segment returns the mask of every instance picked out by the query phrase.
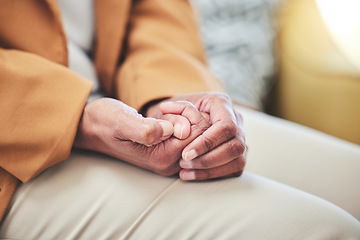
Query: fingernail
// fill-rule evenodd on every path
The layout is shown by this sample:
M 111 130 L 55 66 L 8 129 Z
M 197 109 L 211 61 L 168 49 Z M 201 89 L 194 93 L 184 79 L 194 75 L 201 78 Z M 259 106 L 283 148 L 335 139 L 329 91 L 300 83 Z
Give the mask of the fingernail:
M 195 180 L 195 172 L 193 171 L 183 171 L 185 172 L 181 172 L 181 179 L 186 180 Z
M 193 163 L 192 161 L 188 161 L 180 160 L 180 167 L 183 168 L 192 169 L 193 167 Z
M 177 123 L 176 123 L 174 127 L 174 135 L 176 136 L 180 139 L 182 139 L 183 133 L 183 128 L 181 124 Z M 181 137 L 178 137 L 179 135 Z
M 161 126 L 163 131 L 163 135 L 161 136 L 165 137 L 168 137 L 172 135 L 174 131 L 174 127 L 173 126 L 170 122 L 166 121 L 161 121 L 159 122 Z
M 194 149 L 189 151 L 185 154 L 184 159 L 186 161 L 190 161 L 197 157 L 198 155 L 197 153 Z

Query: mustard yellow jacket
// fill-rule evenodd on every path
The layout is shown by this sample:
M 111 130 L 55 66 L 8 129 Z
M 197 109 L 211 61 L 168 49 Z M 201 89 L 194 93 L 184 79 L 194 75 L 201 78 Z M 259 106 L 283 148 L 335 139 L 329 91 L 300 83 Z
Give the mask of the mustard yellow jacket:
M 92 83 L 67 69 L 67 42 L 61 20 L 61 14 L 56 0 L 0 0 L 0 217 L 0 221 L 19 182 L 27 182 L 47 168 L 67 158 L 70 153 L 81 114 L 91 88 Z M 94 64 L 104 91 L 108 96 L 117 98 L 138 109 L 150 100 L 186 93 L 221 89 L 219 84 L 207 70 L 203 50 L 192 11 L 188 2 L 184 0 L 94 0 L 95 8 L 96 30 L 94 56 Z

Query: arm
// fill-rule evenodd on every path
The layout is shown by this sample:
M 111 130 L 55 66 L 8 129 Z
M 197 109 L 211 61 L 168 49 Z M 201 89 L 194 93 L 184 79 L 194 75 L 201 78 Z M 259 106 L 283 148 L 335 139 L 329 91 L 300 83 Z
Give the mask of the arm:
M 219 83 L 212 75 L 207 68 L 205 60 L 205 56 L 192 10 L 188 1 L 182 0 L 140 0 L 133 3 L 127 40 L 125 61 L 121 66 L 116 78 L 117 96 L 122 101 L 139 110 L 145 104 L 153 100 L 192 92 L 217 91 L 222 89 Z
M 242 127 L 242 120 L 240 114 L 232 110 L 231 100 L 225 94 L 194 94 L 198 92 L 218 91 L 222 89 L 218 82 L 212 75 L 206 65 L 205 56 L 191 7 L 186 0 L 141 0 L 134 3 L 128 37 L 126 60 L 119 70 L 117 77 L 117 94 L 120 99 L 138 109 L 153 100 L 176 96 L 172 101 L 183 100 L 193 103 L 202 114 L 209 114 L 212 122 L 212 126 L 186 147 L 183 152 L 183 159 L 179 163 L 184 169 L 180 175 L 184 177 L 183 173 L 191 173 L 197 179 L 203 179 L 227 176 L 240 176 L 245 164 L 245 151 L 246 147 Z M 144 111 L 144 114 L 151 117 L 162 118 L 163 114 L 179 114 L 181 113 L 170 108 L 160 109 L 160 104 L 155 104 L 151 111 Z M 196 159 L 184 157 L 190 152 L 196 153 Z M 182 177 L 186 180 L 194 180 L 188 178 Z M 176 121 L 172 121 L 174 125 Z
M 91 83 L 60 65 L 33 54 L 15 50 L 0 49 L 0 94 L 1 98 L 0 105 L 1 116 L 0 121 L 0 131 L 2 136 L 0 140 L 0 167 L 23 182 L 27 182 L 46 168 L 62 160 L 66 159 L 71 150 L 81 115 L 88 95 L 91 89 Z
M 0 221 L 19 182 L 27 182 L 45 169 L 67 157 L 70 152 L 77 129 L 78 122 L 81 116 L 84 105 L 92 85 L 84 79 L 68 70 L 62 66 L 35 55 L 16 50 L 7 50 L 0 48 L 0 130 L 1 134 L 0 143 Z

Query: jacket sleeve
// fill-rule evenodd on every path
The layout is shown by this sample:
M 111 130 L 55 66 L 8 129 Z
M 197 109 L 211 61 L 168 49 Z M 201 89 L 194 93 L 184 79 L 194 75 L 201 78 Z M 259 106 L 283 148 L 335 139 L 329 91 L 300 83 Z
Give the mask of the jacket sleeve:
M 21 181 L 26 182 L 50 166 L 68 157 L 76 134 L 78 124 L 86 101 L 91 89 L 91 83 L 87 80 L 72 72 L 65 67 L 33 54 L 15 50 L 0 49 L 0 130 L 1 134 L 0 141 L 0 167 Z
M 192 9 L 188 1 L 184 0 L 141 0 L 134 1 L 130 17 L 130 24 L 127 38 L 125 62 L 121 66 L 116 77 L 116 87 L 117 97 L 124 102 L 138 109 L 151 100 L 182 94 L 205 91 L 218 91 L 223 89 L 220 84 L 209 71 L 207 67 L 203 48 Z

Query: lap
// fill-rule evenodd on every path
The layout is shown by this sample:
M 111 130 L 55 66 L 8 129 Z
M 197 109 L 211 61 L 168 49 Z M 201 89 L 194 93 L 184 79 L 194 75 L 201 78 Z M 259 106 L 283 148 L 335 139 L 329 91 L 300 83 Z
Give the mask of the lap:
M 254 239 L 292 239 L 328 239 L 335 236 L 339 239 L 352 239 L 360 236 L 359 222 L 342 210 L 326 201 L 271 180 L 246 172 L 241 178 L 237 178 L 203 182 L 184 182 L 175 177 L 166 178 L 102 155 L 74 151 L 69 159 L 49 169 L 29 183 L 21 186 L 14 197 L 8 213 L 0 228 L 0 238 L 23 239 L 174 239 L 231 239 L 235 238 Z
M 239 111 L 243 113 L 245 128 L 249 150 L 246 170 L 251 172 L 277 181 L 323 198 L 341 207 L 360 220 L 360 210 L 359 206 L 360 192 L 358 185 L 360 181 L 360 146 L 294 123 L 245 108 L 239 108 Z

